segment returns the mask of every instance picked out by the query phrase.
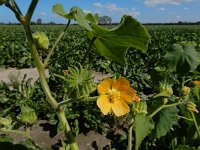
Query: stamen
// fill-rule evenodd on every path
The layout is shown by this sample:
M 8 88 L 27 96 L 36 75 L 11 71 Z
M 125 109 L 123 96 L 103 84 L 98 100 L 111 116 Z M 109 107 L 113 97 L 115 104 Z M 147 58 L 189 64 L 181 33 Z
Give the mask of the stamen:
M 110 89 L 108 93 L 109 98 L 111 103 L 113 103 L 120 99 L 120 92 L 118 90 L 114 89 Z

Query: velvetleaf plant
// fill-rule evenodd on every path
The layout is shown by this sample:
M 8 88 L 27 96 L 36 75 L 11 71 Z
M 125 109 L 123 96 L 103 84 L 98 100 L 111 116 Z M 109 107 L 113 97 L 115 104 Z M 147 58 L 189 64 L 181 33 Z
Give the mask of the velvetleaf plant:
M 5 0 L 1 0 L 0 5 L 4 5 L 10 9 L 15 15 L 17 19 L 22 25 L 24 29 L 31 52 L 32 56 L 34 60 L 39 73 L 39 77 L 48 102 L 49 102 L 57 115 L 62 125 L 68 140 L 69 145 L 72 150 L 79 150 L 78 146 L 72 133 L 64 112 L 64 106 L 66 103 L 65 101 L 59 103 L 53 96 L 48 85 L 44 71 L 48 67 L 50 59 L 53 59 L 53 57 L 51 58 L 58 43 L 64 34 L 67 30 L 70 24 L 71 20 L 74 20 L 87 31 L 88 38 L 91 40 L 91 45 L 95 45 L 97 52 L 104 57 L 112 61 L 114 61 L 120 64 L 124 64 L 124 58 L 127 51 L 130 47 L 133 47 L 141 50 L 144 52 L 147 50 L 148 44 L 150 41 L 150 37 L 146 29 L 136 20 L 130 16 L 123 16 L 123 17 L 118 27 L 109 30 L 98 25 L 97 15 L 87 14 L 83 12 L 80 8 L 76 7 L 71 8 L 70 12 L 68 13 L 65 12 L 61 4 L 53 5 L 53 12 L 69 20 L 65 29 L 58 38 L 52 48 L 48 52 L 46 59 L 43 60 L 38 51 L 44 49 L 48 49 L 48 41 L 45 35 L 36 33 L 32 33 L 30 25 L 31 18 L 38 3 L 38 0 L 32 0 L 29 7 L 27 11 L 24 15 L 15 1 Z
M 136 20 L 130 16 L 123 16 L 119 25 L 111 30 L 98 25 L 98 19 L 97 15 L 87 14 L 83 12 L 79 7 L 72 7 L 69 13 L 65 11 L 61 4 L 58 4 L 53 7 L 53 12 L 69 20 L 65 29 L 58 38 L 52 48 L 48 49 L 46 59 L 43 59 L 38 52 L 43 47 L 48 48 L 48 46 L 37 45 L 37 43 L 34 39 L 34 32 L 33 35 L 30 26 L 30 22 L 36 6 L 39 0 L 32 0 L 30 6 L 24 16 L 15 1 L 1 0 L 0 5 L 3 4 L 13 11 L 16 17 L 19 21 L 23 25 L 31 51 L 33 59 L 34 59 L 40 76 L 40 80 L 48 101 L 51 105 L 58 117 L 62 125 L 67 137 L 69 145 L 64 147 L 69 147 L 73 150 L 79 149 L 74 137 L 72 133 L 64 112 L 64 106 L 68 103 L 76 101 L 76 102 L 83 101 L 97 100 L 97 104 L 102 111 L 106 116 L 112 109 L 117 116 L 122 116 L 129 112 L 131 123 L 130 123 L 128 139 L 128 149 L 132 150 L 132 132 L 134 129 L 134 146 L 136 150 L 139 149 L 140 146 L 145 137 L 151 133 L 154 138 L 159 138 L 167 134 L 177 120 L 179 109 L 175 106 L 182 106 L 182 112 L 185 108 L 189 113 L 194 123 L 199 137 L 200 137 L 200 132 L 194 113 L 198 113 L 197 105 L 190 101 L 191 92 L 185 86 L 183 82 L 179 97 L 176 97 L 174 101 L 171 100 L 174 92 L 171 84 L 166 82 L 167 81 L 160 82 L 160 93 L 157 94 L 152 98 L 162 103 L 155 109 L 147 106 L 147 101 L 133 102 L 133 99 L 137 100 L 135 93 L 131 95 L 129 83 L 127 90 L 122 91 L 121 88 L 116 88 L 116 84 L 110 84 L 108 91 L 102 93 L 102 91 L 97 89 L 101 96 L 89 97 L 91 92 L 93 92 L 95 85 L 92 81 L 92 78 L 87 71 L 80 66 L 80 71 L 76 66 L 68 68 L 69 72 L 62 76 L 56 74 L 54 75 L 66 81 L 67 89 L 65 95 L 67 100 L 59 102 L 54 97 L 51 92 L 44 72 L 50 64 L 55 49 L 58 43 L 69 27 L 71 20 L 75 20 L 81 26 L 85 29 L 88 37 L 91 41 L 88 50 L 91 50 L 92 44 L 97 48 L 94 50 L 107 59 L 122 65 L 125 63 L 124 58 L 128 49 L 131 48 L 136 48 L 144 52 L 146 52 L 150 38 L 149 34 L 144 27 Z M 197 54 L 193 47 L 187 45 L 182 47 L 176 45 L 165 55 L 169 68 L 182 76 L 183 74 L 193 70 L 199 65 Z M 121 99 L 121 97 L 126 97 L 131 96 L 131 100 L 122 98 L 123 101 L 127 100 L 131 106 L 131 109 L 127 108 L 130 106 L 125 103 L 121 103 L 124 107 L 125 112 L 119 112 L 115 105 L 116 103 L 110 103 Z M 110 109 L 104 110 L 105 106 L 101 103 L 102 99 L 100 98 L 103 94 L 104 100 L 109 101 L 108 105 Z M 121 77 L 117 79 L 113 78 L 108 80 L 118 81 L 125 78 Z M 180 70 L 183 66 L 187 66 L 184 71 Z M 103 80 L 98 87 L 102 87 Z M 192 54 L 188 52 L 192 48 Z M 180 57 L 176 57 L 177 53 L 179 54 Z M 38 42 L 42 44 L 48 45 L 42 42 Z M 118 87 L 123 86 L 120 83 Z M 129 94 L 124 93 L 128 91 Z M 41 38 L 42 41 L 45 39 Z

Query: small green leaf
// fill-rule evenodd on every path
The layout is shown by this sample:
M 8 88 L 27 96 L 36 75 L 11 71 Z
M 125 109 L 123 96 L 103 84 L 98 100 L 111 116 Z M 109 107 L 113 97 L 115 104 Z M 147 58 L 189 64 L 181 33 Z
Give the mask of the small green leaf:
M 112 61 L 114 61 L 120 64 L 124 64 L 124 58 L 127 51 L 130 47 L 136 48 L 143 51 L 145 53 L 148 47 L 148 43 L 150 42 L 150 37 L 147 31 L 143 25 L 142 25 L 135 19 L 130 16 L 123 16 L 122 20 L 118 27 L 116 27 L 112 29 L 107 29 L 98 25 L 94 24 L 92 26 L 93 32 L 89 32 L 88 35 L 90 39 L 96 38 L 94 42 L 97 52 L 99 53 L 106 58 Z
M 200 87 L 199 86 L 195 86 L 193 90 L 194 97 L 195 95 L 199 101 L 200 99 Z
M 86 18 L 87 16 L 83 11 L 83 10 L 78 7 L 75 6 L 71 8 L 69 13 L 65 12 L 64 8 L 63 8 L 62 4 L 57 4 L 53 6 L 52 11 L 53 12 L 65 18 L 70 20 L 75 19 L 73 20 L 77 21 L 78 24 L 83 27 L 87 30 L 92 31 L 91 26 L 90 28 L 89 21 L 92 21 L 90 20 L 88 20 L 88 18 Z M 92 19 L 92 15 L 92 14 L 89 15 L 89 19 Z M 96 18 L 94 17 L 93 17 L 94 20 Z
M 88 13 L 85 18 L 89 21 L 94 24 L 98 24 L 98 14 L 94 14 L 96 15 L 94 16 L 90 13 Z
M 184 45 L 177 44 L 173 44 L 171 50 L 166 53 L 165 58 L 167 62 L 169 67 L 174 71 L 175 71 L 179 74 L 183 75 L 190 71 L 191 71 L 197 68 L 197 67 L 200 63 L 200 56 L 199 54 L 192 45 L 188 44 Z
M 154 124 L 151 118 L 147 116 L 144 115 L 146 114 L 137 114 L 135 118 L 135 149 L 138 149 L 140 146 L 143 140 L 151 131 L 154 127 Z
M 87 15 L 83 12 L 83 10 L 78 7 L 74 6 L 76 7 L 72 7 L 70 11 L 71 12 L 75 12 L 74 15 L 76 20 L 79 25 L 83 27 L 87 30 L 92 31 L 92 30 L 87 19 L 86 18 Z
M 53 12 L 61 16 L 65 16 L 66 12 L 65 12 L 63 7 L 62 4 L 57 4 L 53 6 L 52 11 Z
M 52 11 L 52 12 L 57 14 L 67 19 L 72 20 L 70 19 L 75 19 L 74 16 L 74 12 L 70 12 L 70 13 L 65 12 L 64 8 L 63 8 L 62 4 L 57 4 L 53 6 Z
M 178 118 L 178 114 L 177 114 L 179 110 L 175 107 L 168 107 L 170 108 L 165 108 L 160 111 L 158 115 L 158 118 L 155 119 L 155 129 L 153 130 L 153 134 L 155 138 L 159 138 L 166 135 L 170 130 L 172 126 L 176 123 Z
M 190 147 L 187 145 L 177 145 L 179 146 L 175 149 L 178 150 L 197 150 L 195 148 L 191 147 Z

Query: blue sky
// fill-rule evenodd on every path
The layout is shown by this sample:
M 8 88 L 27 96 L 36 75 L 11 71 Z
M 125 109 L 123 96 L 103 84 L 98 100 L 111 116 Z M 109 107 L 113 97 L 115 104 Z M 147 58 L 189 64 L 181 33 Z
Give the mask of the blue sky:
M 200 0 L 40 0 L 33 16 L 32 21 L 36 21 L 40 17 L 44 23 L 52 21 L 59 23 L 64 23 L 67 21 L 61 17 L 57 15 L 52 13 L 52 6 L 60 2 L 64 7 L 67 12 L 72 6 L 77 6 L 81 8 L 86 12 L 98 13 L 100 16 L 105 15 L 112 17 L 113 22 L 119 22 L 122 15 L 126 14 L 131 15 L 143 23 L 153 22 L 156 23 L 173 22 L 184 21 L 193 22 L 200 21 Z M 0 22 L 6 22 L 4 23 L 13 22 L 17 22 L 13 13 L 4 6 L 0 6 Z M 16 0 L 24 15 L 31 1 L 32 0 Z

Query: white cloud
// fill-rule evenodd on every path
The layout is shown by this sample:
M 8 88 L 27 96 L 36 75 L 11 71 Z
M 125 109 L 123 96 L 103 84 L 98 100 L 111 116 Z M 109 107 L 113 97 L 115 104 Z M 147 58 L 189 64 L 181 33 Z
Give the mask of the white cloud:
M 41 15 L 44 16 L 47 14 L 44 12 L 40 12 Z
M 94 3 L 93 6 L 98 7 L 102 7 L 104 6 L 100 3 Z
M 181 3 L 187 2 L 191 2 L 195 0 L 145 0 L 144 3 L 146 5 L 150 7 L 162 4 L 165 4 L 178 5 Z
M 84 13 L 93 13 L 91 11 L 87 10 L 83 10 Z
M 163 7 L 162 7 L 157 10 L 159 11 L 166 11 L 167 9 Z
M 189 10 L 189 8 L 187 7 L 185 7 L 184 10 Z
M 139 16 L 137 15 L 141 15 L 139 14 L 141 13 L 134 8 L 129 9 L 120 7 L 115 4 L 109 3 L 102 4 L 100 3 L 95 3 L 92 5 L 96 7 L 96 11 L 101 12 L 101 13 L 104 12 L 108 12 L 117 13 L 121 15 L 125 15 L 124 14 L 133 16 L 134 17 Z

